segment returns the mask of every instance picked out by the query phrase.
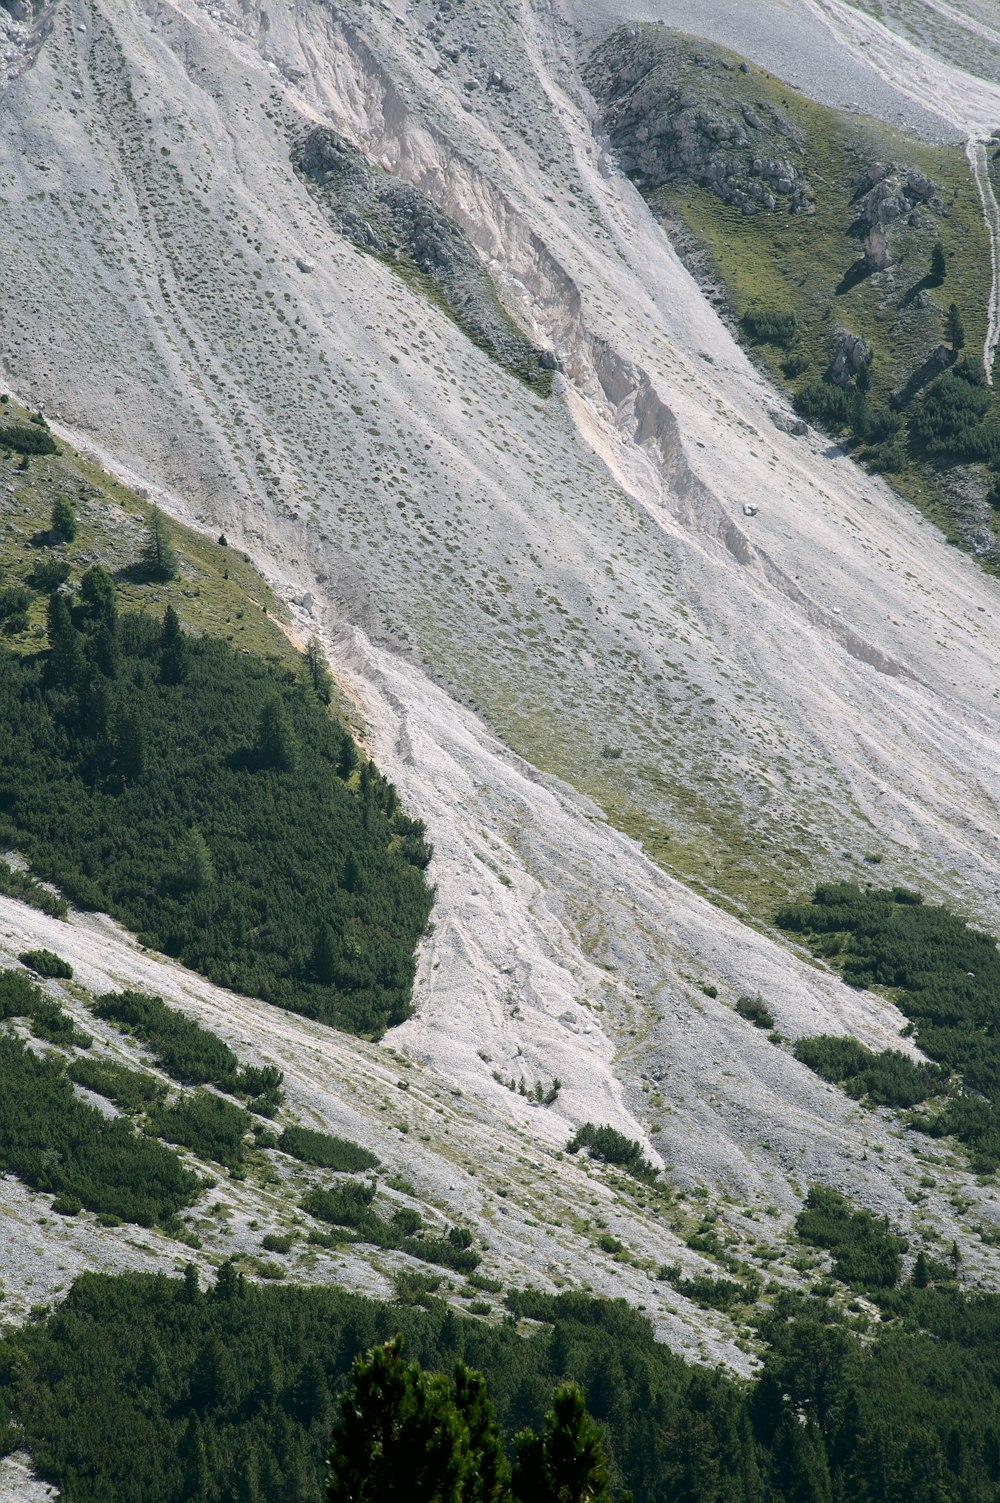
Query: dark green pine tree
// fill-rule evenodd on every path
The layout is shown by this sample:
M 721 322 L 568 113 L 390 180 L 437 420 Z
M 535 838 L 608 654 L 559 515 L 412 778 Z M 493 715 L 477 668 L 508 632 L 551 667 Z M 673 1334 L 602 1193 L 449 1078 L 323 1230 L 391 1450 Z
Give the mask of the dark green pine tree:
M 200 1503 L 210 1495 L 210 1480 L 208 1464 L 201 1423 L 197 1415 L 193 1414 L 189 1417 L 180 1449 L 180 1458 L 183 1472 L 182 1497 L 186 1503 Z
M 930 278 L 933 285 L 941 286 L 946 277 L 946 258 L 943 244 L 939 238 L 932 249 L 930 268 Z
M 458 1416 L 446 1378 L 424 1375 L 418 1366 L 404 1361 L 401 1336 L 357 1359 L 352 1367 L 351 1384 L 341 1401 L 342 1417 L 329 1455 L 328 1503 L 428 1503 L 462 1498 L 461 1483 L 469 1468 L 468 1435 Z
M 290 772 L 297 764 L 298 748 L 287 710 L 282 700 L 276 695 L 272 695 L 265 703 L 260 714 L 254 750 L 256 764 L 259 768 Z
M 65 690 L 72 690 L 82 683 L 85 672 L 85 662 L 81 635 L 73 625 L 67 600 L 63 594 L 56 592 L 50 596 L 47 612 L 47 628 L 49 651 L 46 667 L 46 682 L 52 686 Z
M 95 565 L 88 569 L 82 577 L 79 595 L 78 616 L 85 629 L 91 632 L 103 626 L 114 632 L 117 626 L 117 595 L 113 579 L 109 571 L 101 565 Z
M 107 679 L 116 678 L 120 669 L 121 655 L 117 630 L 102 624 L 89 640 L 85 649 L 89 659 L 96 669 Z
M 292 1412 L 303 1426 L 308 1427 L 313 1424 L 327 1422 L 331 1406 L 331 1397 L 324 1367 L 315 1355 L 306 1361 L 292 1387 L 290 1398 Z
M 356 743 L 349 732 L 345 730 L 342 735 L 338 765 L 338 774 L 345 782 L 358 765 L 358 755 Z
M 335 978 L 337 967 L 337 950 L 332 930 L 329 924 L 323 922 L 317 931 L 310 959 L 310 973 L 315 980 L 324 985 L 330 985 Z
M 75 511 L 72 504 L 66 496 L 58 496 L 53 504 L 51 518 L 51 531 L 59 536 L 67 543 L 74 541 L 77 534 L 77 521 Z
M 230 1491 L 230 1495 L 234 1503 L 268 1503 L 261 1485 L 260 1467 L 256 1447 L 251 1442 L 238 1460 Z
M 453 1377 L 454 1404 L 468 1435 L 468 1449 L 474 1464 L 470 1467 L 465 1488 L 462 1494 L 463 1503 L 504 1503 L 509 1497 L 510 1472 L 505 1455 L 501 1437 L 483 1375 L 458 1362 Z
M 963 321 L 956 303 L 952 302 L 949 307 L 946 318 L 945 327 L 946 336 L 951 345 L 953 351 L 956 355 L 965 345 L 966 339 Z
M 186 680 L 188 669 L 188 656 L 187 643 L 177 613 L 172 605 L 168 604 L 164 614 L 160 638 L 160 680 L 166 684 L 177 684 Z
M 178 558 L 170 539 L 167 525 L 159 509 L 153 508 L 149 521 L 149 536 L 141 557 L 141 569 L 147 579 L 156 582 L 166 582 L 176 577 L 178 570 Z
M 512 1484 L 514 1497 L 521 1503 L 610 1503 L 605 1455 L 600 1430 L 587 1414 L 582 1393 L 575 1384 L 564 1384 L 553 1392 L 551 1410 L 546 1414 L 543 1433 L 523 1432 L 516 1439 Z

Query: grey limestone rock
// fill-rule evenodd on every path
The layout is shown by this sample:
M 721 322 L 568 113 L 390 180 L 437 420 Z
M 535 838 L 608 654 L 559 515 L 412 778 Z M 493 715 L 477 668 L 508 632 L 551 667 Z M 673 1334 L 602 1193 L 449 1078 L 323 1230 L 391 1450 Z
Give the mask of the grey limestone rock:
M 781 204 L 800 212 L 813 196 L 797 159 L 805 146 L 790 123 L 768 102 L 733 99 L 728 65 L 712 54 L 685 57 L 680 43 L 669 32 L 620 30 L 594 54 L 587 66 L 587 81 L 602 108 L 603 122 L 624 169 L 633 172 L 644 187 L 652 189 L 683 178 L 707 188 L 744 213 L 773 212 Z
M 556 365 L 524 337 L 500 305 L 493 282 L 465 232 L 426 195 L 373 165 L 361 152 L 331 129 L 319 126 L 295 147 L 292 165 L 319 196 L 335 229 L 362 250 L 380 257 L 403 272 L 420 273 L 450 315 L 477 345 L 528 383 L 545 382 Z
M 847 387 L 871 357 L 871 351 L 867 342 L 860 336 L 841 328 L 835 331 L 832 342 L 832 360 L 824 378 L 841 387 Z

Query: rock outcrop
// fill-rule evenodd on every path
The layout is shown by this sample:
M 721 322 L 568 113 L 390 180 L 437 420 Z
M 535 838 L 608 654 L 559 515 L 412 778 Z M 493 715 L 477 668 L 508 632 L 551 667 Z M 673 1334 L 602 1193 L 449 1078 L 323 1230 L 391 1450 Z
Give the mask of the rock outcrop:
M 593 56 L 585 69 L 588 84 L 601 106 L 604 123 L 623 166 L 643 188 L 655 188 L 683 178 L 700 185 L 749 215 L 776 210 L 780 203 L 794 212 L 807 211 L 813 195 L 801 167 L 804 144 L 798 132 L 771 103 L 740 98 L 735 86 L 740 70 L 718 49 L 686 54 L 677 35 L 655 28 L 625 28 L 614 34 Z
M 320 196 L 337 231 L 350 239 L 360 250 L 376 255 L 403 273 L 417 273 L 455 321 L 489 355 L 527 383 L 546 389 L 555 365 L 554 358 L 525 339 L 500 304 L 493 281 L 463 230 L 425 194 L 374 166 L 344 138 L 329 128 L 317 127 L 296 147 L 292 159 L 297 171 Z

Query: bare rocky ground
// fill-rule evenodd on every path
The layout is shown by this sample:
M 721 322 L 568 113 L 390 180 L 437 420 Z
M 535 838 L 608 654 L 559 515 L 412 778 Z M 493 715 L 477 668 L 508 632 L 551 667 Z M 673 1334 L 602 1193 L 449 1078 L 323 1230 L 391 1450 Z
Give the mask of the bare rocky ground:
M 815 436 L 789 437 L 769 416 L 778 401 L 730 338 L 592 129 L 593 109 L 578 79 L 577 22 L 610 23 L 607 9 L 523 2 L 236 6 L 75 0 L 0 98 L 2 365 L 13 388 L 174 511 L 252 550 L 363 705 L 375 754 L 434 838 L 438 904 L 418 975 L 415 1018 L 376 1048 L 216 991 L 87 919 L 63 926 L 3 901 L 0 944 L 46 943 L 72 960 L 86 986 L 112 974 L 148 985 L 283 1066 L 293 1098 L 318 1121 L 366 1140 L 432 1204 L 482 1223 L 498 1278 L 586 1282 L 645 1305 L 666 1340 L 705 1359 L 747 1362 L 721 1318 L 694 1310 L 651 1276 L 661 1261 L 688 1260 L 665 1216 L 560 1151 L 576 1123 L 602 1120 L 643 1138 L 694 1207 L 705 1192 L 743 1252 L 783 1238 L 811 1178 L 839 1186 L 920 1238 L 962 1241 L 967 1275 L 995 1286 L 995 1258 L 975 1229 L 998 1221 L 994 1190 L 973 1183 L 943 1149 L 854 1106 L 733 1013 L 736 996 L 761 991 L 785 1035 L 848 1031 L 873 1044 L 897 1042 L 901 1018 L 881 999 L 851 991 L 788 947 L 766 924 L 778 899 L 828 876 L 871 874 L 917 886 L 998 929 L 999 588 L 896 497 Z M 419 294 L 336 236 L 288 163 L 294 130 L 327 123 L 461 223 L 533 342 L 559 356 L 555 397 L 543 403 L 495 366 Z M 18 1314 L 84 1266 L 187 1261 L 175 1244 L 140 1251 L 87 1232 L 84 1218 L 60 1228 L 61 1260 L 29 1257 L 14 1280 Z M 867 66 L 859 11 L 812 3 L 800 55 Z M 976 130 L 994 107 L 997 86 L 964 77 L 941 131 Z M 492 1072 L 565 1082 L 555 1107 L 530 1107 Z M 386 1257 L 355 1257 L 321 1275 L 384 1288 Z M 926 115 L 950 74 L 929 54 L 910 93 Z M 903 54 L 886 31 L 872 89 L 900 86 Z M 633 1264 L 594 1251 L 600 1220 L 637 1255 Z M 412 1060 L 412 1089 L 401 1094 L 393 1049 Z M 643 833 L 660 866 L 614 826 Z

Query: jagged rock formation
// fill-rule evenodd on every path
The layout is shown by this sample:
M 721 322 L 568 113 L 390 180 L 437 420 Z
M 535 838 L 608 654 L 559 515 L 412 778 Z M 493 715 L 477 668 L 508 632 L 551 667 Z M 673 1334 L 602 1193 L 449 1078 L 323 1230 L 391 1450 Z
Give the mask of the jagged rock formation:
M 658 28 L 624 28 L 595 52 L 584 71 L 588 84 L 602 105 L 604 122 L 622 165 L 645 188 L 654 188 L 683 178 L 709 189 L 749 216 L 761 210 L 773 212 L 780 202 L 797 213 L 807 209 L 812 194 L 801 161 L 804 145 L 801 135 L 769 102 L 734 99 L 729 77 L 741 71 L 720 49 L 699 47 L 692 55 L 675 35 Z
M 333 130 L 321 126 L 310 132 L 293 152 L 296 169 L 318 193 L 336 228 L 362 250 L 381 257 L 402 275 L 418 273 L 458 325 L 496 361 L 526 382 L 548 393 L 555 357 L 527 342 L 499 302 L 495 288 L 479 256 L 460 227 L 424 193 L 370 164 L 361 152 Z
M 866 170 L 857 194 L 858 216 L 852 230 L 864 243 L 863 257 L 866 267 L 873 271 L 883 270 L 893 262 L 892 238 L 894 232 L 920 226 L 919 206 L 926 206 L 936 216 L 942 214 L 945 206 L 933 183 L 924 174 L 913 168 L 895 163 L 872 163 Z

